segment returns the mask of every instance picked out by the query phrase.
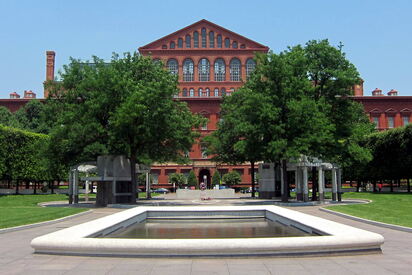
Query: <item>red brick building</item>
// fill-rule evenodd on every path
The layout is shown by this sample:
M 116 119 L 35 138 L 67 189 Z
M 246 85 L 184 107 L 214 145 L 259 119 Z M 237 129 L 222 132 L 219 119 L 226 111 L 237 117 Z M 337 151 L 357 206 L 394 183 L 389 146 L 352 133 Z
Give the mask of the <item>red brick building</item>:
M 139 48 L 141 55 L 151 56 L 156 60 L 162 60 L 170 72 L 178 76 L 180 93 L 179 99 L 187 102 L 192 112 L 200 114 L 209 119 L 208 123 L 201 128 L 201 136 L 207 135 L 216 129 L 220 113 L 220 105 L 223 94 L 229 94 L 241 87 L 255 66 L 253 59 L 256 52 L 267 53 L 269 48 L 206 20 L 202 20 Z M 391 90 L 386 97 L 379 88 L 374 90 L 372 96 L 364 96 L 363 83 L 354 87 L 354 99 L 364 105 L 365 111 L 373 122 L 377 125 L 377 129 L 382 130 L 402 126 L 411 121 L 412 103 L 412 96 L 398 96 L 396 91 Z M 172 173 L 181 173 L 186 174 L 193 170 L 200 181 L 206 181 L 209 185 L 213 174 L 217 169 L 222 174 L 235 170 L 242 175 L 242 186 L 250 186 L 250 165 L 218 165 L 210 160 L 204 153 L 201 142 L 193 145 L 191 151 L 187 153 L 192 161 L 190 165 L 179 165 L 172 163 L 154 165 L 151 172 L 154 180 L 158 187 L 171 187 L 168 183 L 168 175 Z M 0 99 L 0 105 L 8 107 L 11 111 L 15 111 L 26 103 L 30 98 L 19 99 L 13 92 L 10 99 Z M 46 81 L 54 80 L 55 60 L 55 51 L 46 51 Z M 44 97 L 48 97 L 48 92 L 45 88 Z

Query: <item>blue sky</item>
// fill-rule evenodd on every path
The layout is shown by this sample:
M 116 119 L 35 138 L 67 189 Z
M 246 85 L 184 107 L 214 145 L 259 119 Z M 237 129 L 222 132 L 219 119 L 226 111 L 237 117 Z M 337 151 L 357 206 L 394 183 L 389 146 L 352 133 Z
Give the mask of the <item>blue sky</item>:
M 24 90 L 32 90 L 42 97 L 43 93 L 42 84 L 45 78 L 45 50 L 52 50 L 56 52 L 56 69 L 69 62 L 69 56 L 87 60 L 93 55 L 109 60 L 113 52 L 122 53 L 128 51 L 135 51 L 139 47 L 204 18 L 270 47 L 276 53 L 290 45 L 303 44 L 309 40 L 327 38 L 335 45 L 342 41 L 347 57 L 358 69 L 365 82 L 365 94 L 369 95 L 374 88 L 378 87 L 386 93 L 391 89 L 399 90 L 399 95 L 412 95 L 412 1 L 404 0 L 380 1 L 358 0 L 334 1 L 330 0 L 248 1 L 216 1 L 212 0 L 204 1 L 125 1 L 85 1 L 46 1 L 0 0 L 0 98 L 7 98 L 9 93 L 15 91 L 22 94 Z

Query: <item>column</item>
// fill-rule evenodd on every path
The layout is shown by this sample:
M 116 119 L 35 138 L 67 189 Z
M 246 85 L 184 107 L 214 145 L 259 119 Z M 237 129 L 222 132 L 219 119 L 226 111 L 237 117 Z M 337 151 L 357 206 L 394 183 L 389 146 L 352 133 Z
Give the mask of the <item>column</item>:
M 341 169 L 337 169 L 337 194 L 339 203 L 341 200 L 342 202 L 342 188 L 341 190 L 342 184 L 342 171 Z
M 331 171 L 332 173 L 332 201 L 337 201 L 337 170 L 334 168 L 333 167 Z
M 309 199 L 308 181 L 308 169 L 305 165 L 303 168 L 302 166 L 302 175 L 303 193 L 303 201 L 307 202 Z
M 69 173 L 69 187 L 68 191 L 69 195 L 69 204 L 72 204 L 73 202 L 73 170 L 70 170 Z
M 302 172 L 300 167 L 296 167 L 295 176 L 295 181 L 296 197 L 298 201 L 302 201 L 303 199 L 302 181 Z
M 319 200 L 320 202 L 324 202 L 324 172 L 322 166 L 319 166 L 318 173 L 318 184 Z
M 283 181 L 284 179 L 283 174 L 283 170 L 281 165 L 280 171 L 280 175 L 281 189 L 281 196 L 283 195 L 285 191 L 284 188 L 284 181 Z
M 77 169 L 77 168 L 72 172 L 74 173 L 73 182 L 74 187 L 73 190 L 73 194 L 74 198 L 73 199 L 75 204 L 78 204 L 79 200 L 79 193 L 78 189 L 79 181 L 79 173 Z

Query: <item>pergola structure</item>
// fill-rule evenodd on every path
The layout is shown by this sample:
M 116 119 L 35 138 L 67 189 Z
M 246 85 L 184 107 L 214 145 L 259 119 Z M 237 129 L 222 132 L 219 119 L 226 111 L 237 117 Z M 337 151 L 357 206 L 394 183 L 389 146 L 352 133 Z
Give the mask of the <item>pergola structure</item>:
M 318 200 L 323 203 L 325 199 L 325 171 L 331 171 L 332 193 L 332 201 L 341 201 L 341 170 L 339 166 L 335 164 L 324 162 L 322 160 L 315 158 L 310 158 L 303 156 L 297 161 L 290 161 L 287 165 L 287 171 L 294 171 L 295 175 L 296 200 L 305 202 L 309 201 L 308 173 L 309 167 L 311 170 L 315 167 L 318 174 L 317 179 L 318 181 L 317 188 L 319 195 Z M 282 169 L 277 169 L 274 163 L 263 163 L 259 165 L 259 173 L 262 177 L 259 181 L 259 197 L 268 199 L 276 196 L 278 192 L 276 192 L 275 181 L 282 178 Z M 285 192 L 283 184 L 280 184 L 280 194 Z

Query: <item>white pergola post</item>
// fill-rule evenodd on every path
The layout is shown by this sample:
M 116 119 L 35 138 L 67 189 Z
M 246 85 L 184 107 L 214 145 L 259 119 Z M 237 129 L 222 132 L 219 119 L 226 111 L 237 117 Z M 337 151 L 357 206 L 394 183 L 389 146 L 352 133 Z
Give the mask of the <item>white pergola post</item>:
M 319 166 L 318 173 L 318 187 L 319 197 L 319 201 L 324 202 L 324 172 L 322 166 Z
M 74 170 L 70 169 L 69 174 L 69 187 L 68 191 L 69 195 L 69 204 L 72 204 L 73 202 L 73 187 L 74 189 L 73 184 L 74 186 L 73 181 L 74 181 L 73 176 L 73 171 Z
M 338 168 L 340 169 L 337 169 L 337 195 L 339 203 L 341 200 L 342 202 L 342 188 L 341 190 L 342 186 L 342 169 Z
M 298 201 L 303 201 L 303 197 L 302 174 L 302 170 L 301 168 L 297 166 L 295 172 L 295 181 L 296 197 Z
M 78 204 L 79 202 L 79 192 L 78 188 L 79 182 L 79 173 L 77 169 L 77 168 L 73 170 L 73 197 L 74 204 Z
M 337 180 L 337 172 L 336 168 L 332 168 L 331 173 L 332 171 L 332 201 L 337 201 L 337 185 L 338 187 Z
M 302 173 L 303 195 L 303 201 L 307 202 L 309 199 L 308 181 L 308 170 L 307 166 L 303 166 L 305 167 L 302 167 Z

